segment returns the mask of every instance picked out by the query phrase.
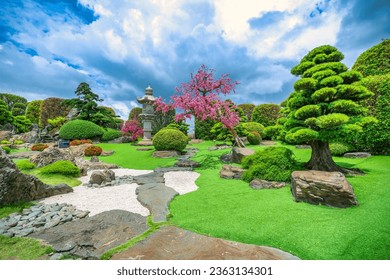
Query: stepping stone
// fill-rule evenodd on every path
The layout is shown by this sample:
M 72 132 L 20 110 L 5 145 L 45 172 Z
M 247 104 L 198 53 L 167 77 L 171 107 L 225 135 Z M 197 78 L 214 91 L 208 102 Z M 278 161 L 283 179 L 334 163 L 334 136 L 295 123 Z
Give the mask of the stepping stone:
M 110 249 L 126 242 L 130 239 L 143 233 L 148 229 L 146 218 L 141 215 L 121 210 L 111 210 L 96 215 L 92 217 L 88 217 L 81 220 L 70 222 L 30 234 L 29 237 L 39 239 L 44 241 L 53 247 L 56 252 L 69 254 L 84 259 L 97 259 L 106 251 Z
M 295 260 L 300 259 L 293 255 L 278 249 L 270 247 L 252 245 L 234 242 L 216 238 L 209 237 L 175 227 L 171 226 L 167 226 L 162 228 L 136 244 L 130 248 L 122 252 L 113 255 L 112 260 L 127 260 L 131 259 L 152 260 L 234 260 L 238 259 L 251 260 Z
M 354 152 L 352 153 L 346 153 L 342 156 L 344 157 L 349 158 L 366 158 L 371 157 L 371 154 L 366 152 Z
M 168 207 L 169 204 L 178 193 L 172 188 L 168 187 L 161 183 L 150 183 L 141 186 L 136 189 L 137 199 L 141 204 L 149 210 L 152 216 L 153 222 L 163 222 L 167 221 L 166 216 L 170 213 Z

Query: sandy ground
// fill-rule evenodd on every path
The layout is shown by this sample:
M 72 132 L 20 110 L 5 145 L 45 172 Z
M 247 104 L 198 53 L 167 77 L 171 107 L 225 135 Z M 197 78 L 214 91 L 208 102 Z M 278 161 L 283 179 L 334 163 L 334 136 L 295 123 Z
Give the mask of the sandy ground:
M 138 185 L 134 183 L 131 184 L 124 184 L 116 186 L 112 186 L 99 188 L 91 188 L 81 185 L 74 188 L 74 192 L 50 197 L 44 199 L 39 202 L 46 204 L 61 203 L 73 204 L 77 209 L 90 211 L 90 217 L 105 211 L 116 209 L 128 211 L 145 216 L 149 216 L 149 210 L 140 204 L 136 197 L 135 191 Z M 176 190 L 179 194 L 183 194 L 197 190 L 196 189 L 195 180 L 199 177 L 199 173 L 188 171 L 178 171 L 176 172 L 168 172 L 164 174 L 166 185 Z M 122 169 L 112 169 L 117 177 L 127 175 L 136 176 L 150 173 L 153 171 L 147 170 L 137 170 L 120 168 Z M 89 171 L 87 175 L 80 178 L 79 179 L 83 184 L 89 181 L 90 176 L 93 171 Z

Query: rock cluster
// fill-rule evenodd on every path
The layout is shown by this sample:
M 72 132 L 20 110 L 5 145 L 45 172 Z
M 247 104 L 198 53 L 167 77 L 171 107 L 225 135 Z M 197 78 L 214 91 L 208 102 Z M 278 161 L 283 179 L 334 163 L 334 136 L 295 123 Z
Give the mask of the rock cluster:
M 76 210 L 74 206 L 66 204 L 59 204 L 58 203 L 49 205 L 39 204 L 30 208 L 23 209 L 22 213 L 14 213 L 0 220 L 0 234 L 10 237 L 17 236 L 23 237 L 40 230 L 51 228 L 58 225 L 64 224 L 64 223 L 81 219 L 85 217 L 89 214 L 89 211 Z
M 35 163 L 37 167 L 42 167 L 60 160 L 68 160 L 72 162 L 74 162 L 74 157 L 69 151 L 65 149 L 61 149 L 54 147 L 49 147 L 43 151 L 38 154 L 31 157 L 30 160 L 31 162 Z
M 106 163 L 98 161 L 99 162 L 93 162 L 85 160 L 84 159 L 80 157 L 76 157 L 75 160 L 75 165 L 80 169 L 80 173 L 82 176 L 86 176 L 88 170 L 95 170 L 110 169 L 114 169 L 118 168 L 118 166 L 114 164 Z
M 66 254 L 85 259 L 98 259 L 105 251 L 124 243 L 146 231 L 148 227 L 146 223 L 146 218 L 141 215 L 121 210 L 110 210 L 91 217 L 87 217 L 81 220 L 77 220 L 33 233 L 28 237 L 36 238 L 44 241 L 52 246 L 55 252 L 62 254 Z
M 237 167 L 230 165 L 223 165 L 223 166 L 220 172 L 220 176 L 221 178 L 230 179 L 241 179 L 242 175 L 245 171 L 246 170 L 239 167 Z
M 259 179 L 255 178 L 257 179 L 252 180 L 249 185 L 253 189 L 268 189 L 281 188 L 287 185 L 285 182 L 270 181 Z
M 342 156 L 348 158 L 366 158 L 371 157 L 371 154 L 366 152 L 352 152 L 354 153 L 350 152 L 352 153 L 346 153 Z
M 89 185 L 96 187 L 95 185 L 100 186 L 109 186 L 114 179 L 115 181 L 115 175 L 114 171 L 107 169 L 106 170 L 98 171 L 94 171 L 91 175 L 89 182 Z
M 55 186 L 51 186 L 44 183 L 37 178 L 31 175 L 24 174 L 18 170 L 16 166 L 3 150 L 0 150 L 0 206 L 10 204 L 16 203 L 20 201 L 30 201 L 55 195 L 72 192 L 72 188 L 65 184 L 60 184 Z
M 342 173 L 338 172 L 329 172 L 312 170 L 310 171 L 294 171 L 291 176 L 291 190 L 296 202 L 301 201 L 313 204 L 319 204 L 336 207 L 344 208 L 357 205 L 356 197 L 351 186 Z

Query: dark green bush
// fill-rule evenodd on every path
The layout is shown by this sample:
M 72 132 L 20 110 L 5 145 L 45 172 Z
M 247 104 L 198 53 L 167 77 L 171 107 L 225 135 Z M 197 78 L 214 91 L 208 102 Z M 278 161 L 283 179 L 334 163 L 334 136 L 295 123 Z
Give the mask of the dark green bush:
M 263 135 L 264 127 L 262 124 L 255 122 L 248 122 L 246 123 L 242 123 L 242 127 L 249 132 L 256 131 L 261 136 Z
M 63 103 L 64 99 L 52 97 L 45 99 L 41 104 L 40 110 L 39 125 L 40 127 L 44 127 L 48 125 L 48 119 L 54 119 L 60 116 L 65 117 L 66 117 L 71 109 L 70 107 Z
M 353 148 L 349 145 L 345 143 L 330 143 L 329 146 L 331 153 L 334 156 L 341 156 L 344 154 L 353 150 Z
M 25 143 L 21 140 L 15 140 L 14 143 L 15 145 L 19 145 Z
M 198 139 L 209 140 L 213 137 L 211 132 L 210 132 L 212 128 L 217 122 L 212 120 L 205 120 L 203 121 L 195 119 L 195 138 Z
M 11 152 L 11 148 L 7 146 L 3 146 L 1 148 L 6 152 L 4 153 L 9 154 Z
M 20 170 L 28 170 L 33 169 L 35 168 L 35 164 L 26 159 L 27 160 L 22 160 L 17 162 L 16 165 Z
M 59 133 L 60 138 L 68 140 L 77 139 L 88 139 L 102 136 L 104 132 L 103 128 L 89 121 L 81 120 L 73 120 L 63 125 L 60 130 Z
M 276 124 L 276 120 L 280 117 L 280 112 L 281 108 L 279 105 L 275 104 L 260 104 L 254 108 L 252 115 L 252 121 L 255 122 L 261 123 L 265 127 L 269 126 L 274 125 Z
M 261 138 L 260 134 L 256 131 L 251 131 L 253 132 L 248 133 L 247 138 L 248 142 L 253 145 L 257 145 L 260 144 L 261 140 Z
M 168 128 L 164 128 L 159 131 L 153 138 L 153 144 L 156 150 L 175 150 L 180 151 L 184 150 L 188 142 L 188 137 L 183 134 L 182 132 L 177 129 Z
M 179 130 L 185 134 L 186 136 L 188 133 L 189 127 L 190 125 L 182 121 L 177 123 L 172 123 L 165 127 L 168 128 L 174 128 Z
M 242 167 L 249 169 L 245 171 L 242 177 L 245 181 L 249 182 L 255 178 L 273 181 L 289 181 L 292 172 L 297 169 L 297 163 L 294 158 L 294 155 L 292 151 L 286 148 L 282 147 L 270 147 L 263 150 L 258 151 L 254 154 L 243 159 L 242 163 Z
M 45 166 L 41 168 L 40 173 L 45 174 L 60 174 L 70 176 L 78 177 L 80 174 L 80 169 L 71 162 L 66 160 L 60 160 L 62 161 L 57 161 L 51 164 Z
M 106 128 L 104 132 L 102 137 L 102 141 L 109 141 L 118 138 L 122 136 L 122 132 L 119 130 L 112 129 L 110 128 Z

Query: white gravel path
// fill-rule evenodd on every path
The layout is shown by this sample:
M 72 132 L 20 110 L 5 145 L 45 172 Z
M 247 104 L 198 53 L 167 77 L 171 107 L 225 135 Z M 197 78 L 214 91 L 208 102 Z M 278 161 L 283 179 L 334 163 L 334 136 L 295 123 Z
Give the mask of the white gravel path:
M 40 202 L 45 204 L 62 203 L 73 204 L 77 209 L 90 211 L 90 216 L 93 216 L 102 212 L 117 209 L 137 213 L 143 216 L 147 216 L 150 214 L 149 210 L 140 204 L 136 197 L 135 191 L 138 185 L 134 183 L 130 184 L 124 184 L 116 186 L 112 186 L 99 188 L 91 188 L 81 185 L 73 188 L 74 192 L 50 197 L 41 200 Z M 188 171 L 176 171 L 174 172 L 166 172 L 164 175 L 166 185 L 176 190 L 179 194 L 183 194 L 197 190 L 196 189 L 195 180 L 199 177 L 199 173 Z M 112 169 L 117 177 L 127 175 L 136 176 L 150 173 L 153 171 L 147 170 L 137 170 L 121 168 L 119 169 Z M 94 170 L 88 172 L 87 176 L 80 177 L 79 179 L 83 184 L 89 181 L 90 176 Z

